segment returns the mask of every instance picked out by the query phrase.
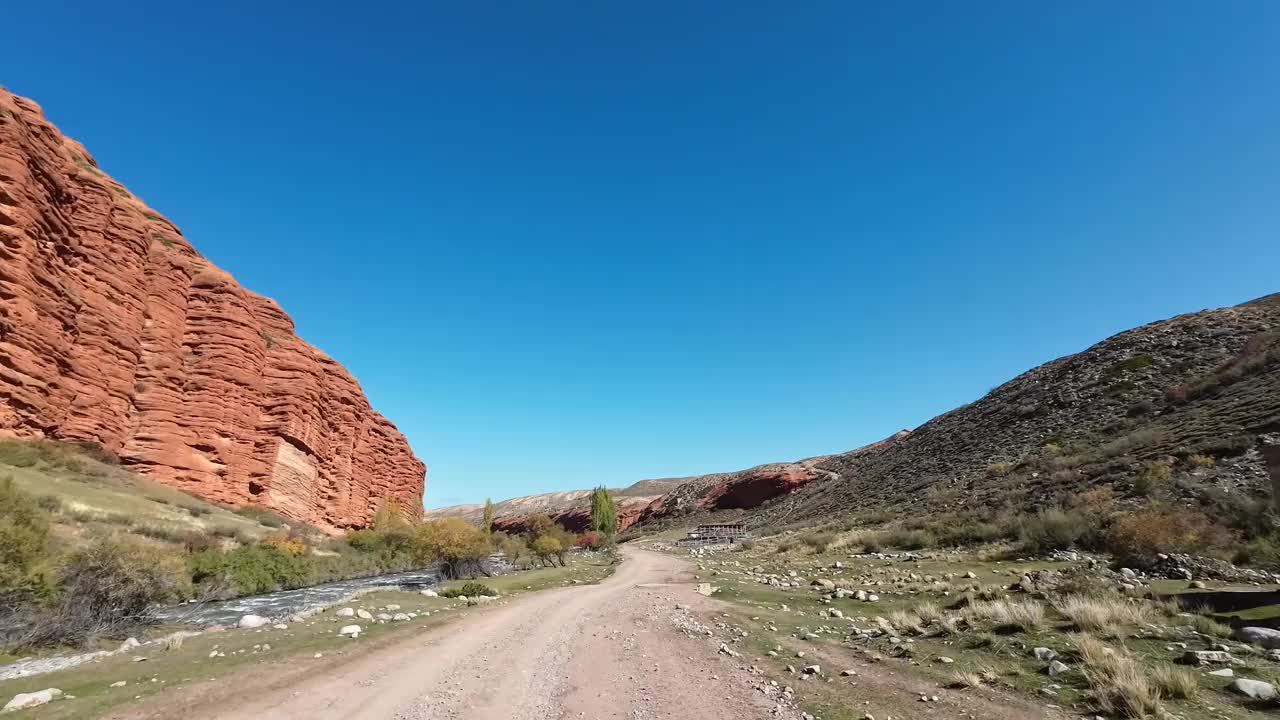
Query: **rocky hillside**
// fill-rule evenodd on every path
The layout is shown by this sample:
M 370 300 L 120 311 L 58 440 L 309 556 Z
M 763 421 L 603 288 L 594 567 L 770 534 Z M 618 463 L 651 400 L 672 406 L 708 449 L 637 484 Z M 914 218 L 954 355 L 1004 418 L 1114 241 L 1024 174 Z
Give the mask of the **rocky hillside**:
M 118 454 L 123 461 L 153 479 L 218 503 L 260 506 L 328 530 L 364 525 L 385 497 L 395 497 L 412 512 L 420 508 L 425 469 L 396 427 L 372 409 L 357 383 L 342 366 L 295 335 L 292 320 L 270 299 L 251 293 L 201 256 L 171 223 L 101 171 L 84 146 L 60 134 L 35 103 L 0 89 L 0 435 L 92 441 Z
M 1214 461 L 1184 477 L 1171 478 L 1184 496 L 1210 489 L 1265 498 L 1280 478 L 1280 449 L 1276 445 L 1280 431 L 1280 297 L 1279 293 L 1237 306 L 1187 314 L 1120 333 L 1083 351 L 1039 366 L 990 391 L 985 397 L 933 419 L 877 452 L 852 452 L 820 459 L 813 467 L 828 474 L 756 515 L 756 522 L 813 522 L 877 508 L 903 508 L 919 513 L 967 507 L 1048 504 L 1060 496 L 1104 485 L 1126 494 L 1149 465 L 1199 457 Z
M 547 514 L 564 527 L 579 532 L 589 527 L 591 490 L 575 490 L 539 494 L 508 499 L 494 503 L 495 527 L 508 532 L 523 532 L 527 519 L 536 514 Z M 634 523 L 641 513 L 649 504 L 693 478 L 644 479 L 624 488 L 609 489 L 617 502 L 621 527 L 625 528 Z M 483 517 L 483 504 L 464 504 L 428 510 L 425 515 L 427 519 L 442 517 L 460 517 L 475 523 L 481 522 Z

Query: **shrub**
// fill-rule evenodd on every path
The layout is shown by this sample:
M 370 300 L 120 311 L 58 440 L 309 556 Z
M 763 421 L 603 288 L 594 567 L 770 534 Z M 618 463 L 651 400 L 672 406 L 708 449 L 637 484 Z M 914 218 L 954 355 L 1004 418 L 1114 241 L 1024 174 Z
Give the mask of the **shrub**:
M 916 550 L 930 547 L 935 544 L 935 537 L 925 530 L 908 530 L 900 529 L 886 532 L 880 538 L 884 545 L 907 550 Z
M 188 554 L 192 554 L 220 548 L 221 544 L 220 540 L 210 534 L 196 530 L 189 530 L 181 536 L 179 541 Z
M 989 464 L 986 470 L 987 474 L 992 477 L 1003 477 L 1009 474 L 1013 467 L 1012 463 L 1005 461 L 999 461 Z
M 474 581 L 465 582 L 461 587 L 442 591 L 440 595 L 447 598 L 453 598 L 465 596 L 471 598 L 482 596 L 494 597 L 498 596 L 497 591 L 482 583 Z
M 1216 466 L 1216 461 L 1213 456 L 1202 454 L 1193 454 L 1187 458 L 1188 464 L 1194 468 L 1209 468 Z
M 483 532 L 478 528 L 459 518 L 443 518 L 422 523 L 414 536 L 412 550 L 414 559 L 421 564 L 439 562 L 442 574 L 446 577 L 453 578 L 484 571 L 482 560 L 489 554 L 489 544 Z
M 41 496 L 37 499 L 37 503 L 40 508 L 47 512 L 54 513 L 59 512 L 62 508 L 62 502 L 60 498 L 54 495 L 50 495 L 46 494 Z
M 184 528 L 160 525 L 137 525 L 131 527 L 130 532 L 164 542 L 182 542 L 186 537 L 188 530 Z
M 0 462 L 14 467 L 25 468 L 34 466 L 39 462 L 41 455 L 36 444 L 12 439 L 0 439 Z
M 577 538 L 576 545 L 581 548 L 594 550 L 603 547 L 605 543 L 605 538 L 597 531 L 592 530 L 584 533 Z
M 822 531 L 809 531 L 801 535 L 799 539 L 801 543 L 810 548 L 814 552 L 819 554 L 825 552 L 835 538 L 833 533 Z
M 1108 548 L 1118 561 L 1143 567 L 1152 562 L 1156 554 L 1175 552 L 1202 552 L 1216 550 L 1231 544 L 1232 538 L 1230 531 L 1213 524 L 1204 514 L 1193 511 L 1154 508 L 1118 516 L 1105 536 Z
M 304 558 L 270 545 L 247 545 L 226 552 L 208 551 L 196 553 L 187 559 L 191 580 L 204 588 L 206 592 L 216 595 L 243 594 L 253 594 L 300 587 L 308 582 L 309 574 Z
M 1135 494 L 1147 497 L 1153 497 L 1163 492 L 1166 488 L 1171 477 L 1171 467 L 1167 462 L 1153 461 L 1147 463 L 1136 478 L 1133 484 Z
M 998 541 L 1010 535 L 1009 528 L 996 523 L 988 522 L 954 522 L 952 523 L 940 523 L 932 529 L 940 546 L 966 546 L 983 544 Z
M 0 478 L 0 625 L 7 625 L 9 618 L 27 605 L 48 598 L 49 586 L 42 567 L 47 559 L 50 530 L 47 516 L 34 498 L 16 487 L 11 478 Z
M 561 557 L 564 549 L 557 538 L 547 536 L 543 536 L 535 539 L 531 545 L 531 549 L 534 555 L 545 565 L 555 565 L 555 557 Z
M 1059 510 L 1043 510 L 1032 517 L 1024 519 L 1019 530 L 1019 539 L 1022 551 L 1028 554 L 1037 555 L 1045 554 L 1057 550 L 1065 550 L 1070 548 L 1080 540 L 1089 526 L 1089 521 L 1081 514 Z
M 308 551 L 308 547 L 304 538 L 295 533 L 288 533 L 280 532 L 271 535 L 261 541 L 263 544 L 272 546 L 285 552 L 295 555 L 302 555 Z
M 236 514 L 256 522 L 262 525 L 273 528 L 280 528 L 286 524 L 285 519 L 273 512 L 265 508 L 256 506 L 247 505 L 234 510 Z
M 529 549 L 528 545 L 522 538 L 497 531 L 492 534 L 491 540 L 496 548 L 506 557 L 508 561 L 514 562 L 529 554 Z
M 177 601 L 189 595 L 190 587 L 181 560 L 160 546 L 140 539 L 119 536 L 97 538 L 69 556 L 58 572 L 59 599 L 51 608 L 37 613 L 19 644 L 25 646 L 70 645 L 89 645 L 102 637 L 118 637 L 139 626 L 153 623 L 155 605 Z

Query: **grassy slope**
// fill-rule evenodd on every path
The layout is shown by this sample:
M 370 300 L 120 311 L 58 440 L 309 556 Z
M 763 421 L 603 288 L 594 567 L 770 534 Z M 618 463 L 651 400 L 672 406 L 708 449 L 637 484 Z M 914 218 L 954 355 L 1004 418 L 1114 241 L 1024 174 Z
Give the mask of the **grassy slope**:
M 739 649 L 758 657 L 758 663 L 778 682 L 795 686 L 802 706 L 826 720 L 860 719 L 865 711 L 876 713 L 876 689 L 860 687 L 857 679 L 836 678 L 836 683 L 797 682 L 786 666 L 804 666 L 820 656 L 840 658 L 849 665 L 825 666 L 830 676 L 846 667 L 861 667 L 873 656 L 879 656 L 886 669 L 926 678 L 938 692 L 986 692 L 982 690 L 944 690 L 958 670 L 987 670 L 995 674 L 997 686 L 1042 702 L 1041 689 L 1058 684 L 1056 703 L 1068 709 L 1082 710 L 1089 706 L 1089 690 L 1073 652 L 1077 635 L 1066 621 L 1049 610 L 1047 624 L 1039 630 L 1001 634 L 979 628 L 944 637 L 903 636 L 914 650 L 912 660 L 892 658 L 889 640 L 844 642 L 851 623 L 862 628 L 875 627 L 875 618 L 930 602 L 947 609 L 961 599 L 961 584 L 999 591 L 1030 570 L 1067 567 L 1067 563 L 984 560 L 972 553 L 929 553 L 933 558 L 916 562 L 878 560 L 837 550 L 815 555 L 805 551 L 775 552 L 774 543 L 760 543 L 751 551 L 729 552 L 698 561 L 701 577 L 721 587 L 717 596 L 735 606 L 725 622 L 748 633 Z M 1166 618 L 1147 626 L 1115 627 L 1110 643 L 1135 653 L 1148 668 L 1169 662 L 1182 653 L 1173 643 L 1186 641 L 1191 649 L 1203 649 L 1222 639 L 1199 636 L 1179 623 L 1185 619 Z M 1198 699 L 1167 701 L 1165 705 L 1186 720 L 1217 718 L 1258 718 L 1266 716 L 1223 691 L 1229 680 L 1196 672 L 1202 688 Z M 880 596 L 878 603 L 863 603 L 850 598 L 826 602 L 807 584 L 816 577 L 848 581 Z M 1236 643 L 1230 643 L 1236 656 L 1246 659 L 1236 676 L 1280 681 L 1280 665 L 1247 652 Z M 1045 646 L 1055 649 L 1074 670 L 1056 678 L 1046 676 L 1043 664 L 1029 655 L 1029 648 Z M 803 586 L 799 588 L 781 588 L 763 584 L 744 574 L 751 568 L 782 575 L 796 569 Z M 946 588 L 902 579 L 905 572 L 942 578 L 949 573 L 958 577 Z M 828 608 L 839 608 L 848 619 L 841 620 L 820 615 Z M 882 583 L 877 585 L 858 585 L 856 580 L 865 575 Z M 795 652 L 807 649 L 807 660 L 796 659 Z M 978 576 L 975 580 L 959 579 L 970 570 Z M 936 660 L 942 655 L 955 661 L 946 665 Z M 831 568 L 837 559 L 845 566 L 841 571 Z M 806 633 L 817 633 L 818 639 L 805 639 Z M 776 657 L 767 653 L 781 646 Z
M 0 441 L 0 477 L 11 477 L 18 488 L 37 497 L 48 496 L 55 498 L 61 509 L 53 513 L 56 537 L 73 544 L 88 531 L 98 527 L 156 528 L 176 533 L 188 530 L 216 532 L 229 538 L 238 534 L 256 538 L 273 530 L 256 521 L 121 468 L 92 458 L 69 447 L 48 443 Z
M 383 624 L 338 617 L 327 611 L 283 630 L 266 629 L 213 632 L 186 639 L 179 649 L 166 651 L 162 647 L 150 645 L 88 665 L 36 677 L 0 682 L 0 702 L 18 693 L 56 687 L 73 696 L 23 713 L 22 718 L 52 719 L 95 718 L 120 705 L 209 680 L 234 683 L 232 676 L 246 677 L 269 666 L 302 663 L 320 667 L 333 662 L 348 662 L 351 657 L 465 616 L 471 610 L 458 600 L 425 597 L 416 593 L 389 591 L 362 596 L 348 605 L 373 610 L 391 604 L 401 605 L 401 612 L 431 613 L 408 622 Z M 600 556 L 572 558 L 568 567 L 538 569 L 482 580 L 505 597 L 571 584 L 599 582 L 611 573 L 615 565 Z M 354 621 L 366 631 L 357 641 L 337 636 L 335 630 Z M 226 657 L 209 658 L 215 648 Z M 125 680 L 125 687 L 111 688 L 110 684 Z M 269 650 L 261 650 L 263 643 L 271 645 Z

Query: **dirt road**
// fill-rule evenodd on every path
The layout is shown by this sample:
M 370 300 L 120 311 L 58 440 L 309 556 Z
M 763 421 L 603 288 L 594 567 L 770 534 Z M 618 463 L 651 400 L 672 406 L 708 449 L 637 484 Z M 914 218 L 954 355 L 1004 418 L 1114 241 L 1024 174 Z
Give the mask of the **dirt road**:
M 360 647 L 349 659 L 329 660 L 319 668 L 306 663 L 282 663 L 167 693 L 109 716 L 113 720 L 504 720 L 725 720 L 800 719 L 804 717 L 782 690 L 792 679 L 838 687 L 836 696 L 848 709 L 875 711 L 874 717 L 1006 720 L 1067 717 L 1038 701 L 990 688 L 953 693 L 911 670 L 910 665 L 870 662 L 839 645 L 804 645 L 809 660 L 830 668 L 858 668 L 850 677 L 789 675 L 786 683 L 772 683 L 753 658 L 720 645 L 742 630 L 724 619 L 725 604 L 694 593 L 688 562 L 628 546 L 618 572 L 599 585 L 570 587 L 518 596 L 502 604 L 479 608 L 454 621 L 385 645 Z
M 775 703 L 751 688 L 760 682 L 705 638 L 690 638 L 673 631 L 675 605 L 702 602 L 687 583 L 691 579 L 680 560 L 650 552 L 628 550 L 619 571 L 599 585 L 564 588 L 525 596 L 360 658 L 344 666 L 279 687 L 250 688 L 197 702 L 181 697 L 168 709 L 186 719 L 259 720 L 306 718 L 310 720 L 541 720 L 565 718 L 648 720 L 662 718 L 706 719 L 774 717 Z

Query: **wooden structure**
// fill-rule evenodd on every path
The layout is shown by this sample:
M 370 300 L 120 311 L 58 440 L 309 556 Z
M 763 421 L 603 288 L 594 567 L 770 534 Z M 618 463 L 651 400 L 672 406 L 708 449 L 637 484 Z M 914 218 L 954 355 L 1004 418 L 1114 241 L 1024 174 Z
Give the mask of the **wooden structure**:
M 707 545 L 733 544 L 746 538 L 747 534 L 742 524 L 733 523 L 729 524 L 721 524 L 701 525 L 688 533 L 686 538 L 676 541 L 680 545 L 694 545 L 698 546 Z

